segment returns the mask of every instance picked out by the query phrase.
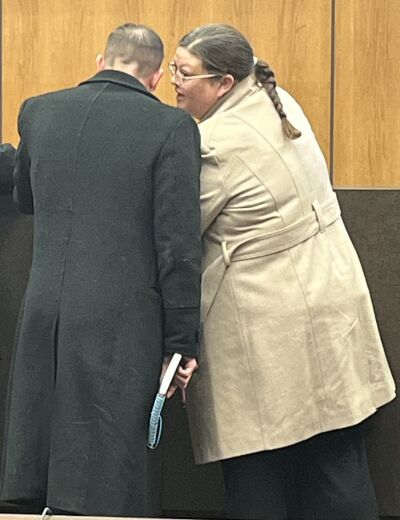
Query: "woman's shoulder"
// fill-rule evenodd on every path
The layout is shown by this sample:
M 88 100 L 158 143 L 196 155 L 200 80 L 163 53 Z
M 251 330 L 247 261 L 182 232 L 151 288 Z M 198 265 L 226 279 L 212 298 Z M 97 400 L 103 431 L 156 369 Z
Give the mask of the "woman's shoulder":
M 249 130 L 244 122 L 238 118 L 233 111 L 221 112 L 200 123 L 199 128 L 201 136 L 201 145 L 203 150 L 208 150 L 212 149 L 216 155 L 228 157 L 233 154 L 236 143 L 242 143 L 249 138 Z

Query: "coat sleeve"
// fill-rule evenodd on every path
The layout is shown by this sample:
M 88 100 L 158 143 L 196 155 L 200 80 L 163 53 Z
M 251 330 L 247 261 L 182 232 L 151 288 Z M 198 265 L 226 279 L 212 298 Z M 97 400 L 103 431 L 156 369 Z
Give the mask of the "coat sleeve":
M 154 213 L 154 237 L 157 254 L 160 289 L 163 303 L 164 323 L 164 350 L 166 354 L 178 353 L 189 356 L 197 356 L 199 320 L 201 273 L 201 248 L 199 192 L 200 158 L 200 140 L 197 126 L 189 116 L 184 115 L 164 144 L 156 163 L 154 173 L 153 209 Z
M 228 197 L 223 172 L 218 157 L 215 151 L 202 147 L 201 187 L 201 194 L 200 198 L 201 210 L 201 231 L 202 235 L 212 223 L 222 210 L 228 201 Z
M 33 197 L 32 193 L 30 177 L 30 158 L 27 150 L 24 120 L 24 111 L 26 104 L 26 100 L 21 107 L 18 119 L 18 130 L 20 137 L 20 141 L 16 155 L 14 174 L 14 200 L 22 213 L 30 214 L 34 213 Z
M 15 151 L 14 147 L 10 144 L 1 144 L 0 147 L 0 194 L 11 194 L 13 190 L 13 173 L 15 161 Z

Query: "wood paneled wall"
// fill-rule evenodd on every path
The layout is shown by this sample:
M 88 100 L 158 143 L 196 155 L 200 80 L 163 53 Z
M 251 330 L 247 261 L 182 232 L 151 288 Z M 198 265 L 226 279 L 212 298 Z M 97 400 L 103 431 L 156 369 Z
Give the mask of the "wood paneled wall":
M 17 143 L 16 120 L 20 103 L 28 96 L 76 84 L 95 73 L 95 54 L 103 52 L 107 36 L 117 25 L 130 21 L 150 25 L 160 34 L 166 45 L 165 66 L 172 57 L 180 37 L 195 26 L 212 22 L 230 23 L 243 31 L 253 44 L 255 54 L 269 62 L 276 74 L 278 83 L 289 90 L 299 101 L 310 118 L 325 154 L 329 159 L 330 121 L 330 54 L 331 0 L 96 0 L 3 0 L 3 141 Z M 173 91 L 166 73 L 156 94 L 165 102 L 175 104 Z
M 369 187 L 400 187 L 400 0 L 336 0 L 336 19 L 335 40 L 336 56 L 334 128 L 334 182 L 336 186 Z
M 399 94 L 400 72 L 400 0 L 201 0 L 68 0 L 3 0 L 3 73 L 2 82 L 3 116 L 2 124 L 3 140 L 17 144 L 16 120 L 20 103 L 28 96 L 73 85 L 93 74 L 96 54 L 103 52 L 107 36 L 114 27 L 129 20 L 152 26 L 162 37 L 166 46 L 165 67 L 173 55 L 178 40 L 185 32 L 198 25 L 211 22 L 225 22 L 236 26 L 251 40 L 256 55 L 268 61 L 275 72 L 279 84 L 286 88 L 299 100 L 310 119 L 328 162 L 333 157 L 333 180 L 336 187 L 400 187 L 400 98 Z M 156 94 L 165 102 L 175 104 L 174 95 L 166 73 Z M 335 49 L 335 81 L 331 89 L 331 52 Z M 333 34 L 331 30 L 332 4 L 336 11 L 336 20 Z M 331 122 L 331 98 L 334 109 Z

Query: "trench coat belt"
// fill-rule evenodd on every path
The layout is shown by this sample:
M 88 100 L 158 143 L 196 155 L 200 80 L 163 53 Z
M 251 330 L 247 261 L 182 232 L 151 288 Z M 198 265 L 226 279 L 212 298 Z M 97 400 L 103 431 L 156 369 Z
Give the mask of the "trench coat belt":
M 321 203 L 317 200 L 312 203 L 312 211 L 307 215 L 293 224 L 275 231 L 264 234 L 231 244 L 221 240 L 221 253 L 204 271 L 202 277 L 201 320 L 204 323 L 222 282 L 226 269 L 234 262 L 253 259 L 269 255 L 289 249 L 297 245 L 318 233 L 324 233 L 326 228 L 340 217 L 341 212 L 335 193 L 329 199 Z

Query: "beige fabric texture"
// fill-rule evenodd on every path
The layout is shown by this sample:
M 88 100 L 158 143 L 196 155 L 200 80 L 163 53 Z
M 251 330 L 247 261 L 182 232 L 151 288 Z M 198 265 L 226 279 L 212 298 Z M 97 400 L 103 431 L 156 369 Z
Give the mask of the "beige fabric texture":
M 258 87 L 252 76 L 242 81 L 210 111 L 199 125 L 202 138 L 201 207 L 204 256 L 203 261 L 202 330 L 198 372 L 194 376 L 188 394 L 189 423 L 196 463 L 205 463 L 256 452 L 288 446 L 323 432 L 358 424 L 396 396 L 394 384 L 380 338 L 368 289 L 359 260 L 340 216 L 340 209 L 330 183 L 325 161 L 309 123 L 297 102 L 284 89 L 278 89 L 285 111 L 291 123 L 303 133 L 300 139 L 290 140 L 284 136 L 280 119 L 266 92 Z

